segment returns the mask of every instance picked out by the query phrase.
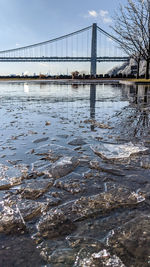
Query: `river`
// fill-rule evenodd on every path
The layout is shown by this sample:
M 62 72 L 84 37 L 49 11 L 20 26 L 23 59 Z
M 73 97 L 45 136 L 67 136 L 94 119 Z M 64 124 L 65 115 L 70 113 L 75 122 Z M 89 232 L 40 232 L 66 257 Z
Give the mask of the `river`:
M 122 85 L 118 83 L 84 84 L 63 84 L 48 82 L 0 82 L 0 89 L 0 240 L 0 266 L 40 266 L 57 267 L 82 266 L 86 267 L 91 266 L 145 267 L 150 265 L 150 137 L 150 87 L 146 85 Z

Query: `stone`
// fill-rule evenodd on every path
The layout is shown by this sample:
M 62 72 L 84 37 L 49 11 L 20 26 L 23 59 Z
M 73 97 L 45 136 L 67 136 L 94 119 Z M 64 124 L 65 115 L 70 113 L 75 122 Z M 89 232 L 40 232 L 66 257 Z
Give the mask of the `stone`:
M 63 146 L 51 144 L 47 144 L 42 146 L 41 146 L 35 149 L 35 154 L 38 156 L 42 156 L 43 161 L 44 160 L 47 160 L 53 163 L 60 159 L 61 157 L 68 156 L 77 156 L 77 153 L 73 150 L 69 148 Z
M 40 138 L 33 141 L 33 143 L 37 144 L 38 143 L 47 141 L 49 138 L 50 137 L 42 137 L 44 138 Z
M 141 167 L 145 169 L 150 169 L 150 157 L 148 157 L 141 160 Z
M 85 120 L 84 123 L 88 124 L 88 123 L 94 126 L 95 127 L 101 128 L 104 129 L 112 129 L 114 128 L 110 126 L 102 123 L 96 122 L 98 121 L 91 119 L 87 119 L 89 120 Z
M 37 225 L 37 230 L 38 228 L 39 235 L 41 235 L 45 238 L 52 238 L 71 233 L 74 229 L 75 228 L 72 222 L 69 220 L 61 209 L 52 209 L 43 216 L 40 220 Z
M 78 165 L 79 163 L 78 159 L 74 157 L 64 157 L 62 158 L 51 166 L 47 168 L 43 171 L 43 174 L 45 174 L 52 178 L 57 179 L 61 177 L 65 176 L 70 173 L 73 172 Z
M 139 215 L 117 229 L 116 230 L 114 234 L 109 240 L 109 244 L 113 249 L 117 255 L 123 259 L 125 259 L 127 266 L 147 267 L 149 265 L 150 245 L 150 234 L 149 236 L 150 228 L 150 223 L 149 216 L 141 213 L 139 213 Z
M 104 249 L 98 252 L 92 253 L 90 256 L 90 253 L 84 249 L 82 249 L 78 255 L 75 262 L 73 266 L 78 267 L 99 267 L 101 266 L 106 267 L 104 266 L 113 267 L 125 267 L 124 263 L 123 263 L 119 257 L 115 255 L 111 255 L 106 249 Z
M 102 143 L 99 145 L 95 146 L 91 146 L 91 148 L 95 154 L 99 156 L 103 159 L 112 160 L 117 160 L 121 159 L 122 160 L 128 158 L 133 155 L 143 152 L 147 151 L 148 149 L 145 147 L 139 144 L 140 145 L 135 145 L 130 142 L 131 143 L 119 144 L 121 145 L 117 144 Z
M 85 140 L 82 138 L 80 137 L 78 137 L 74 139 L 68 143 L 69 145 L 76 146 L 81 146 L 86 144 Z
M 53 184 L 53 179 L 45 179 L 41 177 L 40 177 L 36 179 L 32 179 L 30 180 L 25 182 L 18 191 L 18 193 L 20 193 L 22 198 L 31 199 L 36 199 L 43 195 L 44 193 L 48 191 L 48 190 Z
M 54 184 L 55 187 L 62 189 L 72 194 L 75 194 L 85 191 L 85 182 L 79 174 L 72 172 L 72 173 L 62 178 L 56 180 Z
M 112 210 L 119 208 L 123 208 L 137 205 L 140 203 L 145 201 L 145 197 L 139 192 L 133 192 L 131 191 L 127 188 L 123 186 L 114 187 L 114 185 L 110 183 L 110 189 L 109 186 L 109 182 L 105 191 L 105 192 L 90 196 L 91 197 L 82 197 L 73 202 L 71 209 L 72 209 L 72 212 L 75 216 L 74 215 L 75 221 L 78 217 L 79 219 L 88 217 L 98 213 L 104 214 L 109 212 Z

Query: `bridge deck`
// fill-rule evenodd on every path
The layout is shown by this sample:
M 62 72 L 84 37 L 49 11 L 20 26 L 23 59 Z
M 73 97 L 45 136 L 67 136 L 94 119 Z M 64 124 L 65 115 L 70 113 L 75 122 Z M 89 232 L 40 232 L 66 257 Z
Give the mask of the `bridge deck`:
M 91 57 L 0 57 L 0 62 L 91 62 Z M 97 57 L 97 62 L 125 62 L 129 61 L 129 57 Z

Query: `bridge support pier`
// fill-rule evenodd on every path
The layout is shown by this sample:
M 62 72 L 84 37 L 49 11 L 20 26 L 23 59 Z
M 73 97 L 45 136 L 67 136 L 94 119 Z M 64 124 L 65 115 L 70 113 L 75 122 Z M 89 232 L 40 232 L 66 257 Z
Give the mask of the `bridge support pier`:
M 96 77 L 97 71 L 97 25 L 95 22 L 92 26 L 92 37 L 91 52 L 91 75 L 92 77 Z

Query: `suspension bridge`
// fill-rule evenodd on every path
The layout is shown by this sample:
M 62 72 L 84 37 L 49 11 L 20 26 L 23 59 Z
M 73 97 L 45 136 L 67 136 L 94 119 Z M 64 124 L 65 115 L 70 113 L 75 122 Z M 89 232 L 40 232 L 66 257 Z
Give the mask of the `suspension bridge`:
M 0 62 L 90 62 L 91 68 L 90 72 L 92 76 L 96 77 L 97 69 L 97 63 L 102 62 L 125 62 L 129 61 L 129 57 L 124 54 L 123 50 L 119 47 L 120 41 L 116 38 L 110 34 L 99 27 L 98 27 L 96 23 L 90 26 L 63 36 L 43 42 L 38 43 L 22 47 L 6 50 L 0 51 Z

